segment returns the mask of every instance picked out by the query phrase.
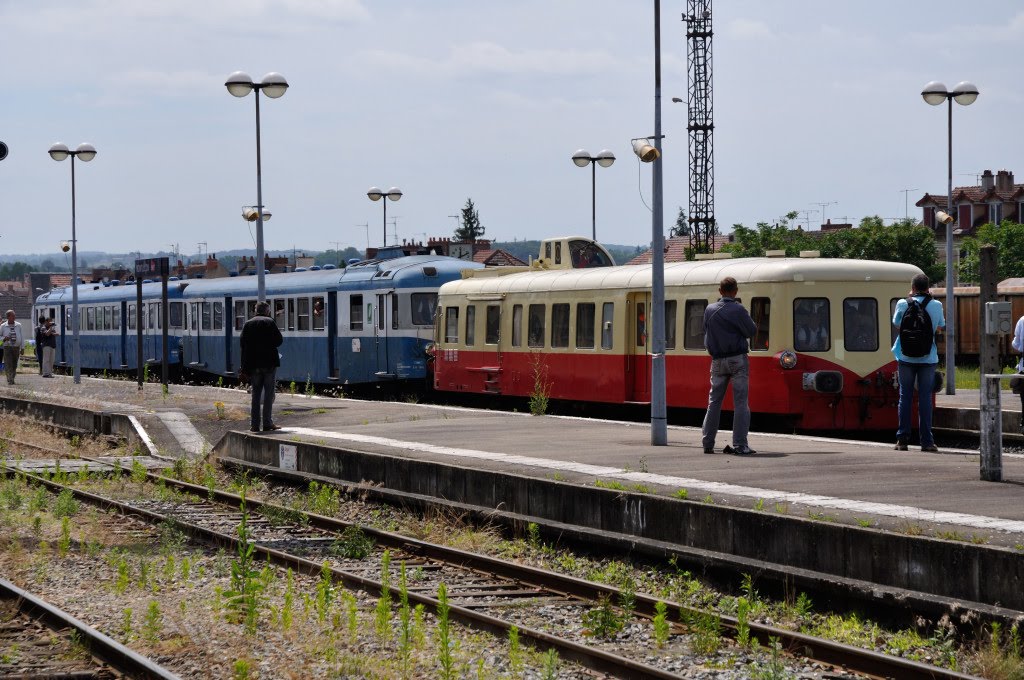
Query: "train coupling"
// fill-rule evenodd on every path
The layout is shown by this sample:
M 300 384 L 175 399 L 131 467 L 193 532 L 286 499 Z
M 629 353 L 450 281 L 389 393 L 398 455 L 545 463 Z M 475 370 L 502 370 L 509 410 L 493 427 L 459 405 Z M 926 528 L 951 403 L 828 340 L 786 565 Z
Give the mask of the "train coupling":
M 838 371 L 824 370 L 811 373 L 804 373 L 802 377 L 802 386 L 805 391 L 813 391 L 821 393 L 834 394 L 841 393 L 843 388 L 843 375 Z

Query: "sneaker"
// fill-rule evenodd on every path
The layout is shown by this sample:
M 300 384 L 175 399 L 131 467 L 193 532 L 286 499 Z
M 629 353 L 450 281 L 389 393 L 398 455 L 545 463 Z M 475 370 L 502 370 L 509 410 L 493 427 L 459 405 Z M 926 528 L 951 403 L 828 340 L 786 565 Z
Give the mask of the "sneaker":
M 921 449 L 922 452 L 931 452 L 936 453 L 939 451 L 936 445 L 929 445 L 927 446 L 922 446 Z
M 898 439 L 895 445 L 894 450 L 901 451 L 907 451 L 908 447 L 907 440 L 903 439 Z
M 757 452 L 746 445 L 728 446 L 728 445 L 724 447 L 723 452 L 727 454 L 742 455 L 751 455 Z

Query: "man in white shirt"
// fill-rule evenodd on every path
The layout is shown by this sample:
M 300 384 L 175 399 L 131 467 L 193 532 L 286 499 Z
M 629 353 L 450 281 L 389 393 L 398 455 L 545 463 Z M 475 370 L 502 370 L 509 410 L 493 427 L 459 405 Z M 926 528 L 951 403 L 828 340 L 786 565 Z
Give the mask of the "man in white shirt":
M 24 336 L 21 324 L 16 319 L 14 310 L 6 310 L 6 323 L 0 324 L 0 340 L 3 344 L 3 355 L 4 369 L 8 384 L 15 384 L 15 378 L 19 358 L 24 342 Z

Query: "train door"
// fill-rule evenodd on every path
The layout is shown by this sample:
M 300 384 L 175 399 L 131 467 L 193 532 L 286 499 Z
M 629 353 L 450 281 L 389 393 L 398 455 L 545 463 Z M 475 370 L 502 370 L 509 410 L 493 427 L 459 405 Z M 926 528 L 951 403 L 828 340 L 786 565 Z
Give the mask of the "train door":
M 128 309 L 126 300 L 122 300 L 119 304 L 115 317 L 114 327 L 118 334 L 119 338 L 118 345 L 120 352 L 120 368 L 124 369 L 128 368 L 128 357 L 127 353 L 128 337 L 127 319 Z
M 160 332 L 162 324 L 162 320 L 160 311 L 161 303 L 157 302 L 145 302 L 143 304 L 146 309 L 144 320 L 144 359 L 149 363 L 158 363 L 160 360 L 162 347 Z
M 627 313 L 625 356 L 627 378 L 626 383 L 627 390 L 632 390 L 625 400 L 637 402 L 649 402 L 651 397 L 648 325 L 650 312 L 650 293 L 635 293 L 628 296 Z
M 223 315 L 223 328 L 224 360 L 223 373 L 233 373 L 232 339 L 234 324 L 232 298 L 228 296 L 224 298 Z
M 183 364 L 187 366 L 200 366 L 202 358 L 199 323 L 201 302 L 189 302 L 186 306 L 186 314 L 182 345 L 183 355 Z
M 338 327 L 337 292 L 328 292 L 327 301 L 327 317 L 326 321 L 327 337 L 327 349 L 328 371 L 327 376 L 328 380 L 337 380 L 339 376 L 336 360 L 336 350 L 338 334 Z
M 379 378 L 393 378 L 397 376 L 389 344 L 392 321 L 397 322 L 398 318 L 397 309 L 392 309 L 392 305 L 397 305 L 398 298 L 394 290 L 390 290 L 376 294 L 377 306 L 376 317 L 373 323 L 376 355 L 376 368 L 375 375 Z
M 57 322 L 59 332 L 58 341 L 58 355 L 56 359 L 57 365 L 69 365 L 69 362 L 65 344 L 67 338 L 71 333 L 71 326 L 69 322 L 68 312 L 65 305 L 60 305 L 59 310 L 59 318 Z

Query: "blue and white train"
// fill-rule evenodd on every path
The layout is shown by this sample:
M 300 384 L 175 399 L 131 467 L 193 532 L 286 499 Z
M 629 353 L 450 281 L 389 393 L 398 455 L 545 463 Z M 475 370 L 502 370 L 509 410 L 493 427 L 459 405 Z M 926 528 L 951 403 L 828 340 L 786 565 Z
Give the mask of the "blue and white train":
M 321 385 L 358 385 L 423 381 L 427 376 L 427 347 L 432 339 L 438 287 L 460 277 L 462 270 L 481 268 L 480 264 L 443 256 L 415 255 L 388 259 L 366 260 L 339 270 L 331 266 L 265 276 L 266 298 L 284 338 L 277 378 L 281 381 L 310 382 Z M 239 336 L 244 322 L 253 315 L 257 297 L 257 277 L 251 275 L 225 278 L 177 280 L 172 277 L 168 287 L 168 363 L 174 374 L 202 373 L 212 377 L 235 378 L 240 364 Z M 79 334 L 82 371 L 92 372 L 137 370 L 136 284 L 115 284 L 79 284 Z M 36 299 L 33 319 L 45 315 L 56 320 L 58 327 L 56 366 L 70 369 L 72 353 L 72 289 L 68 287 L 51 290 Z M 162 317 L 161 288 L 159 281 L 142 283 L 143 363 L 155 367 L 162 363 Z

